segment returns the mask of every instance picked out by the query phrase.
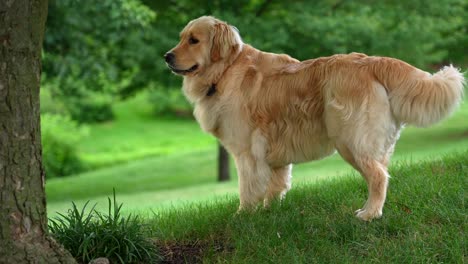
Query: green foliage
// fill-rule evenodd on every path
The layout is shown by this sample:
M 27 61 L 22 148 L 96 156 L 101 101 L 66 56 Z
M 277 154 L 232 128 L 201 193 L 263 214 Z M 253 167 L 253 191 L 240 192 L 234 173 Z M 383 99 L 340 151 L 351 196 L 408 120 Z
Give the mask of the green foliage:
M 468 54 L 466 51 L 466 47 L 468 43 L 468 36 L 467 32 L 468 28 L 468 2 L 461 0 L 458 4 L 454 6 L 450 6 L 448 10 L 444 9 L 450 13 L 445 23 L 449 23 L 453 25 L 454 30 L 445 32 L 446 33 L 442 36 L 442 40 L 441 46 L 448 51 L 447 58 L 444 60 L 451 62 L 459 64 L 468 65 Z M 464 11 L 460 16 L 458 9 L 463 9 Z
M 88 133 L 86 127 L 79 126 L 76 122 L 65 116 L 54 114 L 41 114 L 41 127 L 43 154 L 43 162 L 45 169 L 47 178 L 51 178 L 75 174 L 84 170 L 85 166 L 79 156 L 78 149 L 78 144 L 86 135 Z
M 82 122 L 101 121 L 112 118 L 111 107 L 112 102 L 133 93 L 135 90 L 143 88 L 150 79 L 139 77 L 152 44 L 148 42 L 149 26 L 156 14 L 137 0 L 107 0 L 90 3 L 83 3 L 73 0 L 62 0 L 60 1 L 51 1 L 49 5 L 49 12 L 44 47 L 44 70 L 50 80 L 56 83 L 50 92 L 61 99 L 73 118 Z
M 121 212 L 122 204 L 117 204 L 114 190 L 113 201 L 108 197 L 108 213 L 104 214 L 96 211 L 93 206 L 89 212 L 86 212 L 87 202 L 80 211 L 74 202 L 71 208 L 66 215 L 60 214 L 54 219 L 49 219 L 49 228 L 54 238 L 59 242 L 71 253 L 74 258 L 83 263 L 88 263 L 92 260 L 99 257 L 106 257 L 113 263 L 131 264 L 132 263 L 154 263 L 158 261 L 157 250 L 151 241 L 147 238 L 149 234 L 147 229 L 138 216 L 134 215 L 122 216 Z
M 67 108 L 62 100 L 52 94 L 53 88 L 56 84 L 56 82 L 50 81 L 41 81 L 40 98 L 40 110 L 41 114 L 54 114 L 69 115 Z M 43 73 L 42 80 L 47 79 Z
M 179 116 L 192 117 L 192 107 L 185 97 L 180 89 L 170 89 L 159 87 L 149 90 L 149 101 L 153 106 L 153 110 L 156 115 L 162 115 L 170 113 L 171 114 L 175 114 Z
M 247 32 L 246 40 L 252 40 L 258 46 L 263 46 L 265 42 L 262 38 L 277 40 L 273 43 L 266 42 L 270 49 L 291 54 L 296 57 L 304 59 L 331 55 L 337 53 L 361 52 L 373 55 L 389 56 L 399 58 L 417 66 L 425 68 L 434 63 L 449 59 L 447 44 L 457 38 L 456 42 L 461 44 L 458 34 L 463 30 L 460 18 L 464 15 L 463 1 L 455 0 L 433 2 L 421 1 L 340 1 L 320 1 L 308 5 L 303 2 L 295 2 L 289 5 L 279 16 L 273 12 L 273 6 L 270 11 L 264 13 L 263 17 L 282 21 L 276 25 L 270 25 L 267 30 L 261 26 L 251 27 L 246 29 L 254 32 Z M 282 37 L 275 37 L 277 31 L 281 32 Z M 446 35 L 453 35 L 457 36 L 449 40 Z
M 78 97 L 72 96 L 65 100 L 67 105 L 67 110 L 70 114 L 73 120 L 77 120 L 78 122 L 83 123 L 102 122 L 112 120 L 114 117 L 114 113 L 112 112 L 112 108 L 113 98 L 108 94 L 90 91 L 85 89 L 81 89 Z

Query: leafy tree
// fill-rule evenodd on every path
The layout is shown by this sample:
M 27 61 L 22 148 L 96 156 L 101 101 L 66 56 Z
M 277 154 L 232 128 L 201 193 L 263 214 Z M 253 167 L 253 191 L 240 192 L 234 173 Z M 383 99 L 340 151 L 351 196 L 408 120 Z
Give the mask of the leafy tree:
M 44 70 L 46 74 L 46 81 L 53 80 L 56 86 L 52 87 L 53 94 L 60 98 L 74 119 L 85 122 L 96 121 L 102 121 L 112 118 L 111 103 L 134 92 L 139 89 L 145 87 L 150 79 L 146 76 L 142 78 L 142 73 L 146 73 L 144 62 L 151 52 L 152 43 L 149 42 L 148 31 L 150 23 L 154 20 L 156 14 L 137 0 L 104 0 L 86 4 L 76 0 L 52 0 L 49 5 L 48 23 L 44 46 Z

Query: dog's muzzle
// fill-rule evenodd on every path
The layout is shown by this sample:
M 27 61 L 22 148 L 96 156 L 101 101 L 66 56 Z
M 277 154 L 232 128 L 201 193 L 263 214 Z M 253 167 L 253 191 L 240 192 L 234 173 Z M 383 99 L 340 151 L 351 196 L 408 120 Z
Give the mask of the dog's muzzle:
M 175 65 L 175 57 L 174 53 L 170 52 L 169 52 L 164 55 L 164 59 L 165 59 L 167 65 L 174 73 L 182 75 L 190 73 L 195 71 L 199 68 L 198 64 L 193 65 L 193 66 L 188 69 L 178 69 Z

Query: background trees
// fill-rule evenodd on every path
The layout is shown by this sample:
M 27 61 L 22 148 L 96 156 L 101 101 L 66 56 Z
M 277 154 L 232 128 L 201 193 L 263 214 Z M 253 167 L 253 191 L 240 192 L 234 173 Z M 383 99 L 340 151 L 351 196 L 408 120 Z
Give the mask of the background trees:
M 146 59 L 151 52 L 152 43 L 148 39 L 150 24 L 155 19 L 155 13 L 137 0 L 126 0 L 116 1 L 110 0 L 98 1 L 92 4 L 86 4 L 73 0 L 50 1 L 46 36 L 44 46 L 44 79 L 51 94 L 60 101 L 64 111 L 71 115 L 73 119 L 82 122 L 89 122 L 104 121 L 112 119 L 112 111 L 110 107 L 113 101 L 118 100 L 132 94 L 139 89 L 145 88 L 151 80 L 150 76 L 146 76 L 150 70 L 145 68 Z

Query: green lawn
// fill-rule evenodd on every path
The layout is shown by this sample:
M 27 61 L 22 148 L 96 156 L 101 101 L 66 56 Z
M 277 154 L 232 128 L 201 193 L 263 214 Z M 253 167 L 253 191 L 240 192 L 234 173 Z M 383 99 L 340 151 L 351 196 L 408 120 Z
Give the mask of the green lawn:
M 80 148 L 83 158 L 101 169 L 73 176 L 48 180 L 46 187 L 49 212 L 63 211 L 70 207 L 71 200 L 81 204 L 90 199 L 101 207 L 106 207 L 106 197 L 112 193 L 112 188 L 116 189 L 119 199 L 128 211 L 148 212 L 173 205 L 177 206 L 187 202 L 207 200 L 220 196 L 237 193 L 237 183 L 234 169 L 232 165 L 234 178 L 230 183 L 216 184 L 216 141 L 209 135 L 202 133 L 195 121 L 191 120 L 153 119 L 150 108 L 143 95 L 127 102 L 117 104 L 115 109 L 117 117 L 116 121 L 90 126 L 90 136 L 81 142 Z M 468 105 L 466 102 L 453 117 L 434 127 L 425 129 L 411 128 L 405 129 L 397 145 L 393 161 L 416 160 L 439 156 L 454 151 L 463 151 L 468 149 Z M 351 167 L 344 162 L 337 154 L 321 161 L 308 163 L 295 166 L 293 170 L 293 185 L 338 176 L 351 171 Z
M 239 200 L 233 196 L 208 203 L 191 204 L 175 209 L 163 210 L 153 215 L 147 220 L 154 230 L 153 237 L 160 246 L 168 263 L 355 263 L 463 263 L 466 259 L 467 242 L 465 237 L 466 223 L 465 191 L 468 187 L 468 150 L 459 154 L 440 158 L 431 162 L 409 164 L 405 163 L 391 167 L 390 185 L 383 218 L 367 223 L 359 220 L 353 216 L 353 212 L 361 207 L 368 193 L 365 184 L 356 174 L 322 181 L 315 184 L 302 184 L 290 192 L 281 204 L 276 203 L 268 210 L 260 209 L 253 213 L 234 214 Z
M 197 123 L 190 119 L 160 118 L 156 120 L 144 92 L 130 100 L 118 103 L 114 106 L 114 111 L 116 115 L 116 121 L 100 124 L 90 125 L 89 137 L 81 142 L 80 149 L 81 155 L 85 161 L 95 167 L 106 167 L 149 157 L 161 156 L 165 156 L 176 153 L 181 153 L 197 151 L 209 148 L 214 145 L 215 139 L 205 134 L 201 133 Z

